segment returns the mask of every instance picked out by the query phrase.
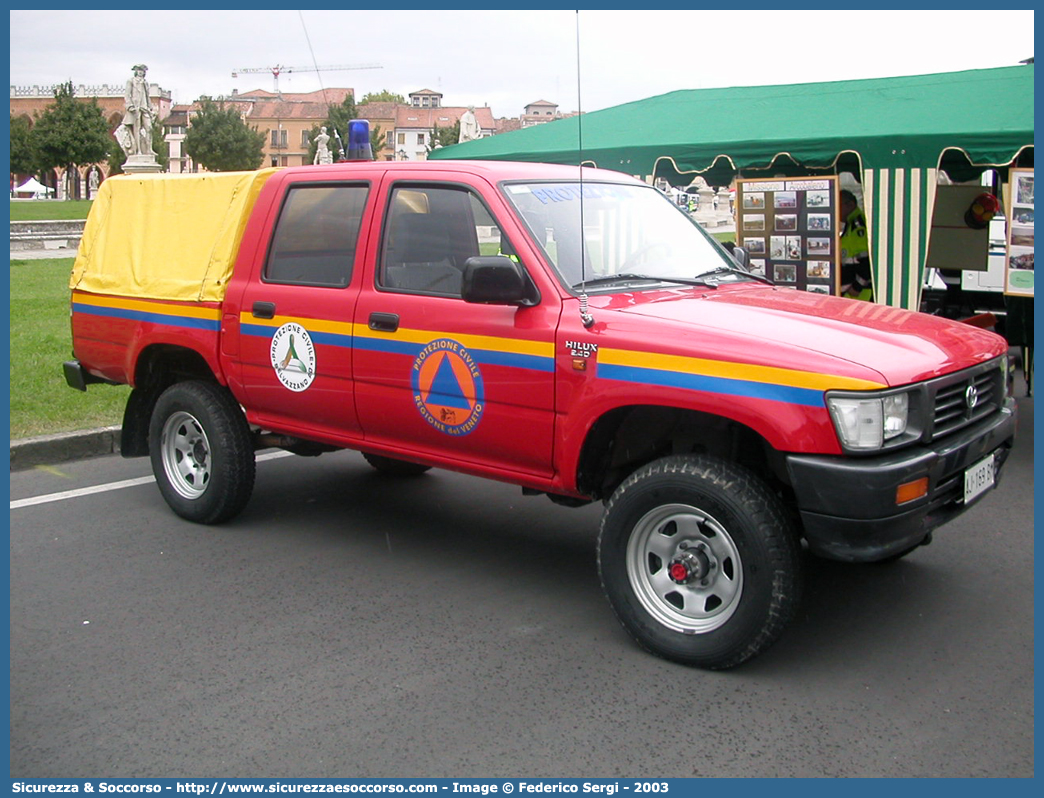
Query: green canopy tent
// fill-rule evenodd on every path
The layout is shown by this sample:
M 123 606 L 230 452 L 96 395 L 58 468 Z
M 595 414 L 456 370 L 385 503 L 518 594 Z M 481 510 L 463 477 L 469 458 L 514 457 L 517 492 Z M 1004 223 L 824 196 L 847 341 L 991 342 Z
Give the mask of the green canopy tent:
M 698 174 L 714 185 L 725 185 L 734 177 L 853 172 L 860 177 L 870 232 L 876 294 L 880 301 L 902 307 L 917 308 L 940 169 L 956 180 L 967 180 L 988 167 L 1003 170 L 1012 165 L 1032 167 L 1034 125 L 1032 64 L 1012 67 L 871 80 L 678 91 L 517 131 L 435 150 L 428 159 L 495 159 L 595 165 L 651 180 L 661 176 L 676 185 L 688 184 Z

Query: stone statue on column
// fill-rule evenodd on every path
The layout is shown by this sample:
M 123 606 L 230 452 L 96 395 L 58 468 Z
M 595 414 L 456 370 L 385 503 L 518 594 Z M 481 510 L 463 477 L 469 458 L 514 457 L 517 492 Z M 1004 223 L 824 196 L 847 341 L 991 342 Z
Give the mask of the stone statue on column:
M 123 167 L 124 172 L 157 172 L 161 170 L 151 145 L 154 116 L 149 95 L 149 85 L 145 78 L 147 66 L 143 64 L 137 64 L 132 67 L 132 77 L 127 81 L 125 91 L 125 113 L 121 124 L 114 133 L 117 140 L 127 157 Z
M 719 223 L 719 218 L 714 206 L 715 192 L 702 176 L 699 176 L 694 180 L 692 185 L 698 185 L 699 208 L 693 217 L 702 227 L 716 227 Z
M 731 206 L 731 194 L 727 186 L 720 186 L 717 192 L 717 211 L 719 219 L 719 225 L 727 225 L 732 223 L 734 219 Z
M 333 159 L 332 153 L 329 147 L 330 136 L 327 132 L 327 127 L 322 126 L 319 134 L 316 139 L 317 145 L 316 153 L 312 164 L 333 164 Z
M 460 116 L 460 130 L 458 143 L 475 140 L 481 137 L 481 130 L 474 112 L 474 106 L 469 105 L 467 110 Z

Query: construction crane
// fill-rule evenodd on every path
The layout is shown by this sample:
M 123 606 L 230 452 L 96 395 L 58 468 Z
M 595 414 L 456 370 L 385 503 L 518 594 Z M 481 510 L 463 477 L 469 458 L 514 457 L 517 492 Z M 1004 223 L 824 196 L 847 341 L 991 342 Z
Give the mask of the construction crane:
M 294 67 L 278 65 L 269 67 L 238 69 L 232 72 L 232 77 L 236 78 L 241 73 L 258 73 L 271 72 L 274 79 L 274 90 L 275 94 L 280 94 L 278 80 L 280 74 L 296 72 L 311 72 L 368 69 L 379 69 L 384 67 L 378 64 L 362 64 L 360 65 L 316 66 L 300 66 Z

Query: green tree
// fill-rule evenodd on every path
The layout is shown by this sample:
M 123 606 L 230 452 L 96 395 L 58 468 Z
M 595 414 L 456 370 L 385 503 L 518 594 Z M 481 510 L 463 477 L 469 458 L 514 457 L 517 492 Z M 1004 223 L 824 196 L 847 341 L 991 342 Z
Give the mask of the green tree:
M 450 146 L 459 142 L 460 130 L 460 121 L 459 119 L 451 126 L 440 128 L 436 123 L 431 130 L 427 147 L 428 153 L 435 149 L 436 142 L 440 146 Z
M 384 146 L 384 134 L 381 127 L 378 124 L 371 129 L 370 137 L 371 143 L 371 150 L 374 158 L 377 158 L 378 154 Z
M 12 115 L 10 119 L 10 172 L 17 174 L 34 174 L 38 168 L 37 156 L 35 150 L 35 144 L 29 119 L 23 116 L 16 117 Z
M 401 104 L 406 104 L 406 100 L 402 95 L 393 93 L 387 90 L 382 90 L 381 92 L 369 93 L 364 96 L 360 104 L 363 105 L 373 102 L 389 102 Z
M 63 167 L 72 172 L 77 166 L 100 162 L 108 157 L 113 140 L 102 112 L 94 97 L 88 103 L 75 100 L 72 82 L 68 81 L 54 89 L 55 100 L 37 120 L 32 132 L 40 169 Z
M 234 106 L 227 106 L 223 103 L 217 103 L 205 97 L 200 100 L 200 111 L 192 117 L 184 142 L 185 152 L 198 164 L 211 171 L 245 171 L 257 169 L 261 166 L 264 157 L 263 148 L 267 137 L 255 127 L 246 124 Z
M 153 151 L 157 153 L 157 160 L 165 172 L 169 169 L 170 157 L 170 143 L 166 141 L 162 122 L 158 117 L 154 117 L 151 132 L 151 142 Z

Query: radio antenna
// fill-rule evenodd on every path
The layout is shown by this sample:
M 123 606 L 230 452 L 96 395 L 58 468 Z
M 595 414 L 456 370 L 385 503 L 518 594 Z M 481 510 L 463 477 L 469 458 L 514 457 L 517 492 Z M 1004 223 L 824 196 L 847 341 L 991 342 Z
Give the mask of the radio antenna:
M 586 241 L 584 219 L 583 161 L 582 116 L 580 61 L 580 41 L 579 8 L 576 12 L 576 45 L 577 67 L 577 117 L 578 151 L 580 227 L 581 273 L 580 300 L 580 315 L 582 323 L 585 328 L 590 328 L 595 321 L 588 308 L 588 297 L 586 293 Z

